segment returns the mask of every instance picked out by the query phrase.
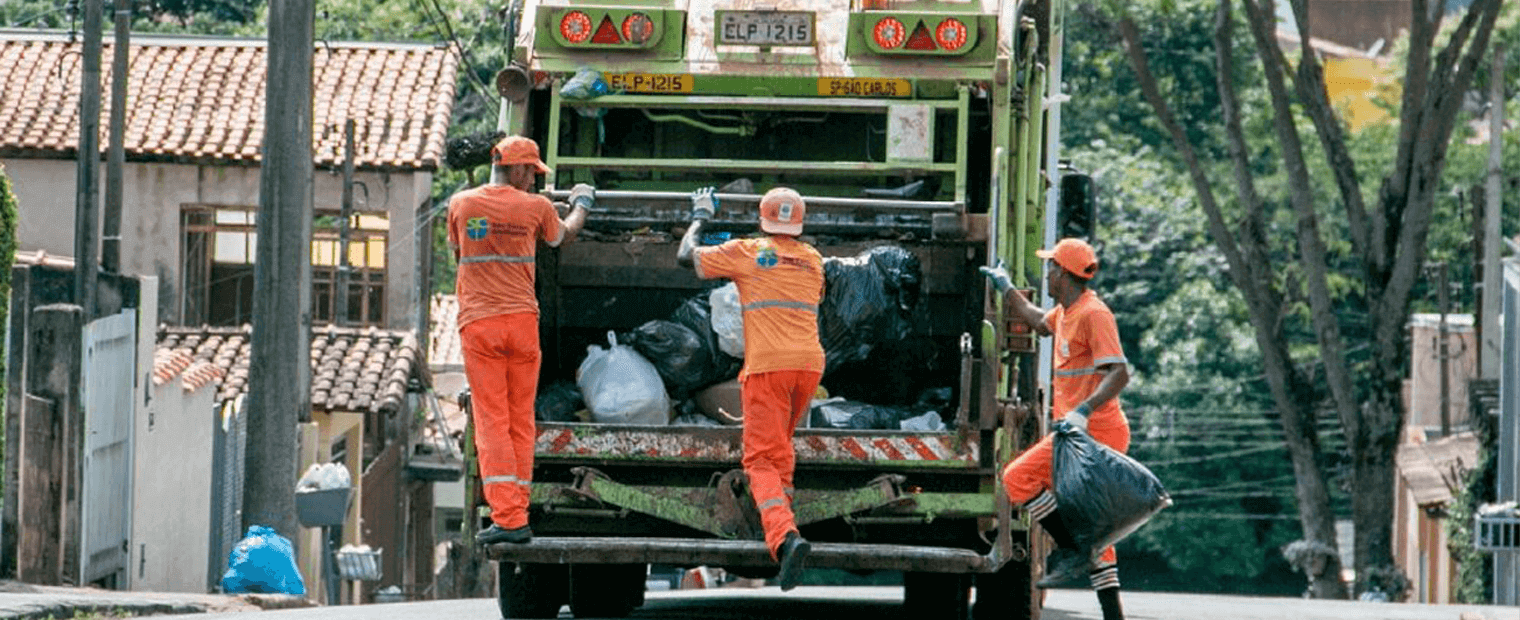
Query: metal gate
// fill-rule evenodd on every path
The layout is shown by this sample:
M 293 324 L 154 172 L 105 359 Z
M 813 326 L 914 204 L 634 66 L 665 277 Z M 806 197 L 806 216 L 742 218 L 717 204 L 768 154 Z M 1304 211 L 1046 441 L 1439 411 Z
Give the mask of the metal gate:
M 85 432 L 82 459 L 82 483 L 80 509 L 80 576 L 82 584 L 107 580 L 106 586 L 124 587 L 128 560 L 127 546 L 131 531 L 132 464 L 132 435 L 137 354 L 137 311 L 129 310 L 91 322 L 83 330 L 82 399 L 85 415 Z

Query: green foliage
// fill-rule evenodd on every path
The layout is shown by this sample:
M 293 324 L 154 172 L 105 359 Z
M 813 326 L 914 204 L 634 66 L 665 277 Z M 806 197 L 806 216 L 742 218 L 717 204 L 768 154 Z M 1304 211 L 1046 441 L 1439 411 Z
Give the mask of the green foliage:
M 8 324 L 7 315 L 10 308 L 11 286 L 11 269 L 18 246 L 17 233 L 19 214 L 17 202 L 8 176 L 5 171 L 4 166 L 0 164 L 0 326 Z M 4 402 L 7 386 L 0 381 L 0 402 Z M 0 375 L 5 375 L 5 360 L 0 357 Z M 8 338 L 8 332 L 0 335 L 0 341 Z M 0 433 L 1 440 L 4 433 Z

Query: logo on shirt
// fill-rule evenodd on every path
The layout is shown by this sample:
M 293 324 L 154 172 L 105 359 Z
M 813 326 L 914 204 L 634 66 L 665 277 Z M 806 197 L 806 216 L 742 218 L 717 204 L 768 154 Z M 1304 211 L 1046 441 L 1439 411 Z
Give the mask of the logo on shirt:
M 779 258 L 775 248 L 770 246 L 766 246 L 759 249 L 755 259 L 756 263 L 759 267 L 768 269 L 777 265 L 779 261 Z
M 466 220 L 466 234 L 469 239 L 478 240 L 486 238 L 489 233 L 489 223 L 487 217 L 473 217 Z

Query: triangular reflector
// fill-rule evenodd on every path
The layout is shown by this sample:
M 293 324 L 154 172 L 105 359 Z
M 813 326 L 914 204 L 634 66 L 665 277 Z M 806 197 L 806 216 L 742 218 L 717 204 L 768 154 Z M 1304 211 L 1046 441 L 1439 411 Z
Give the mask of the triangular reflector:
M 922 51 L 932 51 L 938 49 L 929 31 L 923 22 L 920 21 L 905 45 L 906 49 Z
M 623 43 L 616 26 L 614 25 L 609 16 L 605 16 L 592 39 L 592 42 L 598 44 L 619 44 Z

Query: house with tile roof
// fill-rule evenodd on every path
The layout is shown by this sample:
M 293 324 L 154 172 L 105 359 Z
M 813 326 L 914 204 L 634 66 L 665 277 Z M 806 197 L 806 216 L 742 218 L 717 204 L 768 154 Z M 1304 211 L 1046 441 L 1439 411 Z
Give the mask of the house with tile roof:
M 158 277 L 160 320 L 171 324 L 236 326 L 250 321 L 265 100 L 266 44 L 262 39 L 243 39 L 133 35 L 129 59 L 121 231 L 121 271 Z M 419 213 L 430 208 L 431 183 L 442 157 L 454 100 L 458 55 L 443 45 L 322 42 L 314 48 L 314 154 L 313 323 L 332 321 L 339 240 L 337 222 L 341 207 L 346 123 L 355 123 L 353 218 L 347 252 L 350 260 L 349 323 L 390 328 L 423 328 L 427 307 L 419 282 L 420 245 L 414 232 Z M 0 163 L 11 178 L 20 209 L 19 246 L 65 257 L 73 253 L 82 40 L 62 32 L 0 30 Z M 108 145 L 112 62 L 102 62 L 100 146 Z M 102 58 L 111 59 L 113 42 L 106 36 Z
M 133 35 L 128 74 L 121 255 L 123 274 L 153 282 L 141 295 L 157 303 L 127 304 L 161 327 L 140 329 L 149 352 L 138 359 L 151 384 L 134 413 L 137 446 L 157 448 L 136 450 L 139 503 L 151 514 L 172 513 L 176 519 L 143 518 L 134 530 L 131 565 L 141 585 L 205 591 L 225 570 L 229 550 L 241 537 L 241 493 L 242 471 L 241 396 L 247 388 L 253 264 L 264 118 L 265 42 L 260 40 Z M 415 420 L 424 402 L 417 388 L 429 381 L 417 335 L 427 319 L 419 273 L 426 249 L 412 228 L 430 204 L 432 178 L 440 163 L 453 103 L 457 56 L 448 48 L 436 45 L 323 42 L 314 48 L 314 178 L 312 410 L 301 415 L 301 470 L 316 463 L 340 462 L 352 472 L 355 490 L 344 520 L 344 542 L 383 548 L 381 580 L 351 590 L 366 601 L 377 588 L 396 584 L 405 592 L 421 592 L 431 579 L 431 483 L 407 471 Z M 19 243 L 40 283 L 65 282 L 72 255 L 81 43 L 63 33 L 0 31 L 0 141 L 0 157 L 20 205 Z M 336 223 L 343 187 L 345 124 L 354 123 L 354 212 L 348 246 L 340 251 Z M 322 593 L 320 528 L 303 528 L 296 545 L 309 593 Z M 350 313 L 343 327 L 333 325 L 333 281 L 341 251 L 351 259 Z M 208 529 L 210 543 L 176 556 L 162 552 L 192 525 Z M 144 491 L 161 486 L 166 468 L 182 474 L 205 465 L 157 500 Z M 113 77 L 106 61 L 101 92 L 109 94 Z M 67 286 L 50 286 L 42 293 L 67 297 Z M 113 43 L 107 36 L 102 57 L 110 58 Z M 110 101 L 103 101 L 102 120 L 109 118 Z M 196 510 L 192 520 L 180 508 Z

